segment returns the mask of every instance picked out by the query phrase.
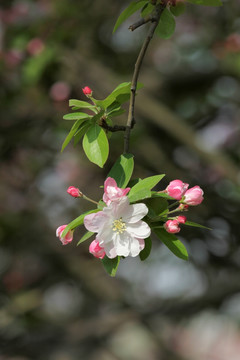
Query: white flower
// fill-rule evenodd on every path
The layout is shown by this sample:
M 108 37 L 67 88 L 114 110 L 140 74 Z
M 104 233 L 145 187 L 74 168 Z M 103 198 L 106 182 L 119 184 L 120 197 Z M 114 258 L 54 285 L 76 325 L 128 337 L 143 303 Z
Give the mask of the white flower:
M 84 224 L 87 230 L 97 233 L 96 239 L 104 250 L 108 258 L 114 258 L 117 256 L 130 256 L 134 257 L 138 255 L 145 245 L 144 239 L 150 235 L 151 231 L 147 223 L 141 220 L 148 212 L 147 206 L 143 203 L 130 205 L 128 197 L 122 197 L 118 202 L 111 202 L 111 204 L 103 209 L 102 211 L 84 216 Z

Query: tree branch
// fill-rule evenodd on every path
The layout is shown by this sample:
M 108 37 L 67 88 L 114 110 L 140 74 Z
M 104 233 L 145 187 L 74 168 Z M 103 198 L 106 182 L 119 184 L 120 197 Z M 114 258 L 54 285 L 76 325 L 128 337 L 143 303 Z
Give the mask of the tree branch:
M 129 30 L 133 31 L 139 27 L 151 21 L 152 22 L 157 21 L 157 18 L 155 16 L 149 15 L 144 18 L 139 19 L 138 21 L 133 24 L 129 26 Z
M 126 131 L 126 126 L 124 125 L 119 125 L 109 126 L 105 120 L 106 119 L 102 119 L 101 124 L 99 124 L 101 127 L 109 131 L 113 132 L 122 131 Z M 134 121 L 133 123 L 131 128 L 133 128 L 134 124 Z
M 155 21 L 151 24 L 149 31 L 140 51 L 136 62 L 135 65 L 133 76 L 131 84 L 131 93 L 130 100 L 128 117 L 126 127 L 124 138 L 124 153 L 128 153 L 129 149 L 129 145 L 130 133 L 134 123 L 135 123 L 134 114 L 135 100 L 137 83 L 140 70 L 143 60 L 150 42 L 152 38 L 156 28 L 158 24 L 162 13 L 166 6 L 165 2 L 162 4 L 158 4 L 156 7 Z

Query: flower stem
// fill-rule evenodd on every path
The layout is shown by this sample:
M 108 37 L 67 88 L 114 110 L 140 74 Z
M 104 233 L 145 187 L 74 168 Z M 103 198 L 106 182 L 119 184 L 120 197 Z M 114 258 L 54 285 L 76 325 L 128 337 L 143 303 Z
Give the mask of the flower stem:
M 97 205 L 99 205 L 99 203 L 95 201 L 84 195 L 83 196 L 84 199 L 93 203 Z

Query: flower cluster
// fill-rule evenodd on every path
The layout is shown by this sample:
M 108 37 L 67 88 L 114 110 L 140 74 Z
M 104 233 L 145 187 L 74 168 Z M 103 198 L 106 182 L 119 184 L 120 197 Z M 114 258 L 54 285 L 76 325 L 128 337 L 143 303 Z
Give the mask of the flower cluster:
M 103 202 L 98 203 L 84 195 L 77 187 L 70 186 L 67 191 L 72 197 L 77 198 L 81 197 L 94 203 L 101 207 L 101 210 L 97 209 L 82 217 L 85 227 L 89 232 L 90 236 L 94 233 L 96 233 L 95 239 L 90 243 L 89 252 L 97 258 L 102 259 L 104 258 L 113 259 L 119 256 L 128 257 L 126 256 L 137 257 L 145 247 L 145 239 L 149 238 L 151 230 L 162 228 L 171 234 L 177 233 L 181 230 L 179 225 L 184 224 L 188 225 L 186 216 L 180 215 L 171 217 L 173 213 L 180 212 L 188 210 L 189 206 L 195 206 L 199 204 L 203 201 L 203 191 L 199 186 L 195 186 L 189 189 L 189 184 L 185 183 L 178 179 L 171 181 L 165 190 L 152 193 L 160 197 L 165 195 L 160 193 L 164 193 L 177 201 L 167 207 L 165 212 L 156 216 L 149 214 L 149 210 L 145 203 L 141 202 L 136 202 L 131 205 L 129 200 L 134 188 L 119 188 L 114 178 L 108 177 L 104 184 Z M 71 227 L 68 227 L 69 231 L 65 230 L 68 225 L 62 225 L 57 229 L 56 234 L 64 246 L 73 240 L 73 232 Z M 140 200 L 145 198 L 141 196 Z

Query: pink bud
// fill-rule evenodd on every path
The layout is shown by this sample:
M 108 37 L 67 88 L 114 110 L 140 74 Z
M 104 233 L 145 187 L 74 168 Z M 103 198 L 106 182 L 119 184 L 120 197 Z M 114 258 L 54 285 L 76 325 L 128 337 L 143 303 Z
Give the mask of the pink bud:
M 164 225 L 164 227 L 168 233 L 176 233 L 180 232 L 179 223 L 177 220 L 168 220 Z
M 96 239 L 92 241 L 89 247 L 89 252 L 94 256 L 97 258 L 102 259 L 104 258 L 105 254 L 104 248 L 100 247 L 99 243 Z
M 176 219 L 178 222 L 179 223 L 183 223 L 184 224 L 185 223 L 187 219 L 186 216 L 182 216 L 180 215 L 176 217 Z
M 83 93 L 87 96 L 91 96 L 92 95 L 92 91 L 89 87 L 85 86 L 87 87 L 82 88 Z
M 195 206 L 200 204 L 203 200 L 203 193 L 204 193 L 202 189 L 199 186 L 195 186 L 186 191 L 186 192 L 184 195 L 184 203 L 190 205 Z
M 77 188 L 73 186 L 70 186 L 67 191 L 67 193 L 71 195 L 73 197 L 78 198 L 83 196 L 82 192 Z
M 67 226 L 68 225 L 63 225 L 59 227 L 58 227 L 56 231 L 56 236 L 59 237 L 59 238 L 63 245 L 67 245 L 69 243 L 73 240 L 73 231 L 70 230 L 65 236 L 62 236 L 62 234 L 64 230 Z
M 130 188 L 127 188 L 123 189 L 118 187 L 116 182 L 113 178 L 109 177 L 108 177 L 104 183 L 104 190 L 103 201 L 109 206 L 112 201 L 117 201 L 121 199 L 123 197 L 127 195 L 127 194 L 130 190 Z
M 188 188 L 189 184 L 185 183 L 184 183 L 180 180 L 174 180 L 170 182 L 165 191 L 166 191 L 168 195 L 177 200 L 180 200 L 185 193 Z

